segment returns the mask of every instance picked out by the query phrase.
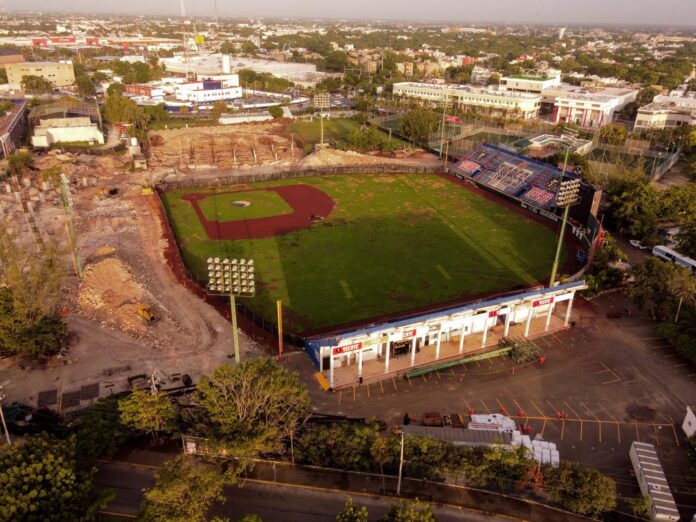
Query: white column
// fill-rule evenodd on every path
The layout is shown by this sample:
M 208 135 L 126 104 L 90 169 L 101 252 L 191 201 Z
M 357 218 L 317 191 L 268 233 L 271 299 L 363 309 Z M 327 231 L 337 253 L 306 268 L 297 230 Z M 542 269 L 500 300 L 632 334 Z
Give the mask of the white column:
M 442 330 L 439 330 L 438 333 L 438 337 L 436 345 L 436 360 L 438 360 L 440 355 L 441 339 L 443 333 Z
M 329 382 L 330 388 L 334 388 L 334 365 L 335 367 L 333 352 L 333 348 L 331 348 L 330 357 L 330 375 Z
M 511 321 L 511 319 L 514 312 L 514 307 L 510 304 L 508 313 L 506 316 L 504 332 L 504 337 L 508 337 Z
M 361 349 L 358 354 L 358 378 L 362 377 L 363 359 L 363 352 Z
M 484 328 L 482 336 L 482 341 L 481 346 L 482 348 L 486 346 L 487 335 L 489 326 L 490 317 L 486 316 L 484 320 Z
M 524 338 L 528 337 L 530 328 L 530 325 L 532 317 L 534 310 L 532 303 L 528 303 L 528 315 L 525 327 Z
M 570 299 L 569 298 L 565 317 L 564 326 L 568 326 L 570 320 L 572 308 L 575 292 L 573 292 Z
M 463 351 L 464 343 L 464 325 L 462 324 L 460 335 L 459 344 L 459 348 L 458 352 L 460 355 Z
M 416 345 L 417 338 L 415 335 L 412 339 L 411 348 L 411 367 L 413 367 L 415 363 Z
M 390 355 L 390 347 L 391 341 L 390 343 L 389 338 L 386 343 L 385 365 L 385 373 L 388 373 L 389 369 Z
M 550 303 L 549 305 L 549 309 L 547 315 L 545 325 L 545 331 L 548 332 L 550 328 L 550 325 L 552 314 L 554 307 L 555 303 Z

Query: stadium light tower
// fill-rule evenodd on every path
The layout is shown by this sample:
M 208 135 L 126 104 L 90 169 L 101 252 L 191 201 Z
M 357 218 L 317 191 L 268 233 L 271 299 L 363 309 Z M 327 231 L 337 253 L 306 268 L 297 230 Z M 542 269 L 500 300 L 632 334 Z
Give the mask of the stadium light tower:
M 235 365 L 240 364 L 241 360 L 237 326 L 236 307 L 236 297 L 255 297 L 255 268 L 253 260 L 240 259 L 216 258 L 207 258 L 208 276 L 208 282 L 207 291 L 209 295 L 229 296 L 230 301 L 235 359 Z
M 550 278 L 549 287 L 551 288 L 555 285 L 555 281 L 558 268 L 561 250 L 569 213 L 570 207 L 577 203 L 580 186 L 580 180 L 576 178 L 571 180 L 561 181 L 559 190 L 556 196 L 556 206 L 564 209 L 563 217 L 559 237 L 557 248 Z M 569 148 L 567 148 L 565 158 L 563 170 L 564 175 L 567 168 L 568 154 Z

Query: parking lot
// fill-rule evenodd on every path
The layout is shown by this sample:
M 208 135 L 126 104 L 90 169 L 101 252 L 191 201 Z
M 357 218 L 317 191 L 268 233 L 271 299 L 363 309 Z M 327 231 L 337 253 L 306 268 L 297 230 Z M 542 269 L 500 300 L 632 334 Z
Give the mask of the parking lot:
M 545 350 L 545 364 L 535 362 L 517 368 L 511 360 L 502 358 L 480 361 L 411 379 L 394 379 L 350 388 L 341 392 L 326 393 L 308 379 L 315 411 L 383 419 L 389 424 L 398 424 L 406 412 L 419 419 L 428 410 L 443 413 L 504 413 L 516 419 L 523 429 L 532 435 L 541 434 L 544 439 L 557 443 L 562 459 L 578 461 L 598 468 L 615 479 L 623 496 L 637 496 L 638 488 L 632 473 L 628 452 L 631 442 L 637 440 L 656 444 L 677 502 L 689 515 L 696 507 L 695 487 L 687 480 L 686 443 L 680 427 L 687 402 L 693 403 L 696 396 L 696 368 L 676 354 L 666 341 L 655 333 L 654 326 L 620 294 L 610 294 L 591 302 L 578 301 L 575 314 L 576 328 L 533 341 Z M 619 319 L 609 319 L 606 314 L 631 309 L 630 317 L 625 314 Z

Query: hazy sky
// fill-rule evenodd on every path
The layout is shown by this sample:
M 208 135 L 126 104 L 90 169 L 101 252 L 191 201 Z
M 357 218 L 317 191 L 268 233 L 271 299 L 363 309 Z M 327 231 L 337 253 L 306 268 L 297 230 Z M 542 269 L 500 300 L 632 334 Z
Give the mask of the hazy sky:
M 637 24 L 696 25 L 696 0 L 406 0 L 217 0 L 219 16 L 309 17 L 328 18 L 376 19 L 471 21 L 500 21 L 507 22 Z M 99 12 L 138 14 L 179 14 L 179 0 L 4 0 L 8 10 L 62 10 L 82 13 Z M 188 15 L 213 15 L 215 0 L 184 0 Z

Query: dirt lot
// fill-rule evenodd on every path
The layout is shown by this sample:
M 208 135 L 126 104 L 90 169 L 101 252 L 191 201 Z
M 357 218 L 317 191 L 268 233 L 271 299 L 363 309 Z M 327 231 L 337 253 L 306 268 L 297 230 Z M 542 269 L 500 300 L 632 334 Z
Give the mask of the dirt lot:
M 300 370 L 309 386 L 315 411 L 383 419 L 390 424 L 398 424 L 406 412 L 418 418 L 428 411 L 447 413 L 504 413 L 514 417 L 533 436 L 540 434 L 544 439 L 557 443 L 562 459 L 575 460 L 598 468 L 614 478 L 623 496 L 636 497 L 639 493 L 628 455 L 631 441 L 638 440 L 655 444 L 666 471 L 670 485 L 683 516 L 693 514 L 696 504 L 696 492 L 686 462 L 686 442 L 681 428 L 686 406 L 696 395 L 696 368 L 675 354 L 672 348 L 654 332 L 653 324 L 635 309 L 631 319 L 607 319 L 608 311 L 631 308 L 630 303 L 619 294 L 609 294 L 591 303 L 578 302 L 573 310 L 577 328 L 534 341 L 545 350 L 546 362 L 542 367 L 537 362 L 512 372 L 512 362 L 506 359 L 491 359 L 413 379 L 398 379 L 354 387 L 340 393 L 323 392 L 313 377 L 314 369 L 305 354 L 297 354 L 287 359 L 286 364 Z

